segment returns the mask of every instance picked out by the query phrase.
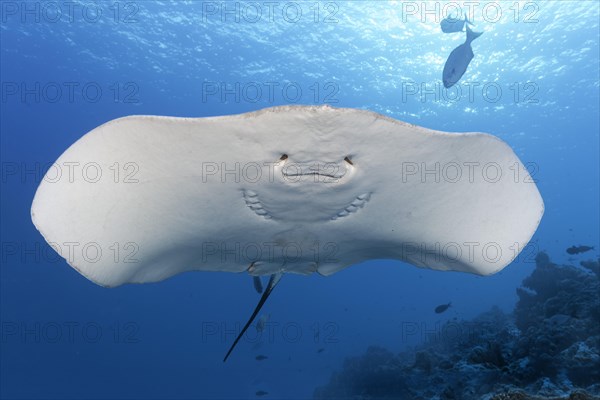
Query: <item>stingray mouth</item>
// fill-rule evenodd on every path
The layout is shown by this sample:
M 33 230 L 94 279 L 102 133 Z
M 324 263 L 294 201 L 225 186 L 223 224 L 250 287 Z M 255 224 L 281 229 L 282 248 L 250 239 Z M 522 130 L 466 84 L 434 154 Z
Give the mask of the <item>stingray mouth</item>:
M 290 183 L 312 181 L 316 182 L 333 183 L 338 182 L 348 174 L 354 167 L 354 165 L 349 156 L 346 156 L 342 162 L 327 162 L 319 161 L 297 162 L 291 162 L 286 154 L 282 154 L 278 167 L 284 180 Z
M 288 180 L 295 181 L 299 180 L 293 178 L 309 177 L 313 177 L 316 179 L 321 178 L 334 180 L 338 180 L 344 177 L 345 173 L 329 173 L 316 171 L 300 172 L 296 172 L 290 173 L 286 171 L 282 171 L 282 176 Z

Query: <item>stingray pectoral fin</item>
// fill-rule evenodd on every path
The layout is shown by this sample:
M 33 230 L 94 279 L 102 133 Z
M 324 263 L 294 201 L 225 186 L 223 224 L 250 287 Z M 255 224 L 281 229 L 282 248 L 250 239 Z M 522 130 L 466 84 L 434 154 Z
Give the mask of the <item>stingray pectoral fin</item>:
M 226 362 L 228 358 L 239 341 L 251 324 L 258 314 L 268 298 L 271 293 L 280 280 L 283 274 L 281 273 L 271 275 L 268 285 L 262 296 L 250 317 L 245 325 L 236 338 L 228 351 L 224 357 L 223 362 Z

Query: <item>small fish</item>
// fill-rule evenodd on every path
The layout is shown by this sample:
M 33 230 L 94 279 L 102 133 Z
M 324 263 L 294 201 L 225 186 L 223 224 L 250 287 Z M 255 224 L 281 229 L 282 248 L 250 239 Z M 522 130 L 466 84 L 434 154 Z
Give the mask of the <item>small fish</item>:
M 572 246 L 567 249 L 566 250 L 567 253 L 572 255 L 577 254 L 583 253 L 591 250 L 595 248 L 593 246 L 589 246 L 581 245 L 579 246 Z
M 319 348 L 317 351 L 317 353 L 321 353 L 326 349 L 322 348 Z
M 258 361 L 260 361 L 268 359 L 268 357 L 264 355 L 258 355 L 254 358 Z
M 435 313 L 439 314 L 445 312 L 451 305 L 451 303 L 446 304 L 439 305 L 434 309 Z
M 444 33 L 449 33 L 462 32 L 465 25 L 465 23 L 473 25 L 468 19 L 466 15 L 465 15 L 464 19 L 459 19 L 458 14 L 456 17 L 450 16 L 441 21 L 440 25 L 441 29 Z
M 466 71 L 469 64 L 473 58 L 474 54 L 471 46 L 471 42 L 481 35 L 484 32 L 473 32 L 467 25 L 466 30 L 466 41 L 451 52 L 445 64 L 443 71 L 443 83 L 445 88 L 449 88 L 456 84 L 459 81 Z
M 263 332 L 268 321 L 270 317 L 270 314 L 263 314 L 259 319 L 257 322 L 256 327 L 257 332 Z
M 255 395 L 261 397 L 259 396 L 264 396 L 269 394 L 268 392 L 261 390 L 260 390 L 255 393 Z
M 260 294 L 262 294 L 263 290 L 263 286 L 260 277 L 256 276 L 253 277 L 253 282 L 255 290 Z

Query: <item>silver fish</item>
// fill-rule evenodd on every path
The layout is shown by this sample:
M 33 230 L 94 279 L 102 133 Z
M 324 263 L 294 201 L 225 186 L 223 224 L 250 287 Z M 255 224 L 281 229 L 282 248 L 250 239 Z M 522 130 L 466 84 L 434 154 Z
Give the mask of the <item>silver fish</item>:
M 466 30 L 466 41 L 451 52 L 445 64 L 443 71 L 443 83 L 445 88 L 449 88 L 456 84 L 460 80 L 474 56 L 471 46 L 471 42 L 482 34 L 484 32 L 473 32 L 467 25 Z
M 457 17 L 453 17 L 451 16 L 444 19 L 440 22 L 441 30 L 445 33 L 449 33 L 462 32 L 466 22 L 466 24 L 473 25 L 468 19 L 465 14 L 464 20 Z

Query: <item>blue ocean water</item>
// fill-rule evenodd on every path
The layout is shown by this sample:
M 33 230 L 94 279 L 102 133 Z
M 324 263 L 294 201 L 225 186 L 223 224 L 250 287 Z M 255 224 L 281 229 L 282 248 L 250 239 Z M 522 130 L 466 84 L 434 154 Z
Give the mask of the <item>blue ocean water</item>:
M 597 257 L 600 242 L 599 103 L 599 3 L 592 1 L 479 2 L 470 9 L 464 2 L 337 1 L 327 2 L 245 2 L 161 1 L 71 2 L 2 1 L 0 18 L 1 96 L 0 123 L 2 164 L 0 306 L 1 317 L 0 398 L 255 398 L 258 391 L 269 392 L 263 398 L 311 398 L 315 388 L 326 383 L 347 357 L 363 354 L 368 346 L 377 345 L 397 352 L 417 344 L 451 318 L 470 319 L 495 305 L 510 313 L 517 301 L 516 287 L 534 270 L 537 251 L 545 251 L 555 263 L 570 263 L 566 248 L 573 245 L 595 245 L 588 258 Z M 366 109 L 427 128 L 453 132 L 488 132 L 506 141 L 530 168 L 545 202 L 545 214 L 527 252 L 506 269 L 491 277 L 423 270 L 397 261 L 369 261 L 327 277 L 286 275 L 263 310 L 271 315 L 269 331 L 260 338 L 246 337 L 225 365 L 221 359 L 258 299 L 247 274 L 186 273 L 156 284 L 101 288 L 81 276 L 52 251 L 30 221 L 31 201 L 47 167 L 69 146 L 88 131 L 112 119 L 132 114 L 195 117 L 235 114 L 285 104 L 315 104 Z M 473 12 L 474 29 L 485 33 L 473 43 L 474 58 L 458 86 L 445 90 L 441 82 L 441 72 L 448 54 L 464 41 L 464 33 L 445 34 L 439 29 L 440 18 L 458 9 Z M 434 314 L 435 306 L 452 301 L 452 307 L 444 314 Z M 268 355 L 268 360 L 256 362 L 256 354 Z

